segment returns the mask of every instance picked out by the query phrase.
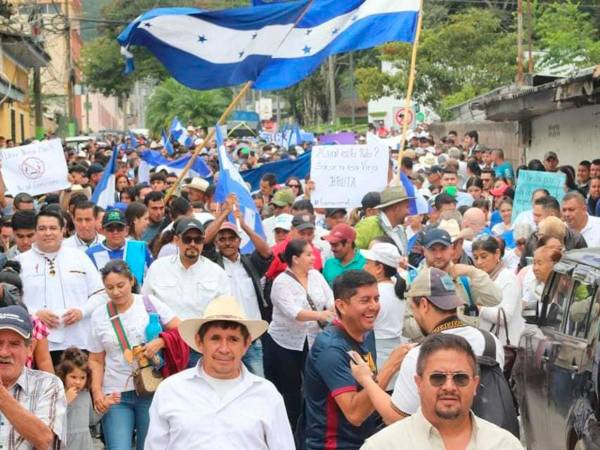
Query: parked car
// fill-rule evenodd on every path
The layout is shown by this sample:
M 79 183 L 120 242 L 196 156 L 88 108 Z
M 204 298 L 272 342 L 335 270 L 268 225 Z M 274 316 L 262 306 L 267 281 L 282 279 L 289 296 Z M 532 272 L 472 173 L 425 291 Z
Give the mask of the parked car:
M 567 252 L 555 267 L 545 287 L 536 317 L 531 319 L 519 342 L 518 355 L 513 374 L 527 448 L 533 450 L 583 450 L 600 449 L 600 425 L 599 380 L 600 346 L 598 342 L 600 331 L 600 249 L 583 249 Z

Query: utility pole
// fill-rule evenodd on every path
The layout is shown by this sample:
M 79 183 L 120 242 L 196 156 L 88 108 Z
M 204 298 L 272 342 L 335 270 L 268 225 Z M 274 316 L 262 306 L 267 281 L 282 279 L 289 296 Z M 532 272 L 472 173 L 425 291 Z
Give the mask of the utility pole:
M 332 125 L 336 125 L 336 104 L 335 81 L 334 56 L 328 56 L 328 78 L 329 90 L 330 112 L 330 120 Z
M 354 61 L 353 54 L 354 53 L 350 52 L 349 57 L 349 66 L 351 82 L 351 87 L 352 91 L 351 96 L 351 123 L 354 128 L 356 124 L 356 93 L 355 86 L 354 65 Z
M 71 44 L 71 28 L 69 4 L 69 0 L 65 0 L 64 5 L 65 36 L 66 55 L 65 59 L 66 63 L 66 92 L 67 130 L 67 135 L 72 136 L 76 134 L 76 128 L 74 118 L 74 108 L 73 75 L 72 53 Z
M 33 92 L 34 112 L 35 134 L 36 139 L 41 140 L 44 136 L 42 100 L 41 83 L 41 75 L 39 67 L 35 67 L 33 73 Z M 35 39 L 39 39 L 40 28 L 38 23 L 39 19 L 37 0 L 34 3 L 34 13 L 32 19 L 33 20 L 32 27 L 32 34 Z
M 532 51 L 533 22 L 532 13 L 532 4 L 531 0 L 527 0 L 528 29 L 528 73 L 533 75 L 534 69 L 534 61 Z
M 523 3 L 522 5 L 523 0 L 518 0 L 517 9 L 517 68 L 516 85 L 520 88 L 523 84 Z

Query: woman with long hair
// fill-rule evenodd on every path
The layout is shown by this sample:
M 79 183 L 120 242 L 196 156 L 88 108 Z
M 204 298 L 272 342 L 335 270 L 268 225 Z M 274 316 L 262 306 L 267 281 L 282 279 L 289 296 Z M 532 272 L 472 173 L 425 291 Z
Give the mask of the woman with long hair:
M 125 213 L 125 217 L 129 231 L 129 238 L 137 240 L 142 240 L 142 236 L 149 224 L 148 211 L 147 207 L 143 203 L 137 202 L 132 202 L 127 207 Z

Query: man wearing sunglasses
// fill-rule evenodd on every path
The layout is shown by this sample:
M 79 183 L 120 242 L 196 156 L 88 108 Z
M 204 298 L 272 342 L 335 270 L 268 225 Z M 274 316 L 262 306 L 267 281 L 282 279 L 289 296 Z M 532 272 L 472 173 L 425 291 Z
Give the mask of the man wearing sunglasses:
M 207 304 L 216 297 L 230 294 L 231 290 L 228 276 L 222 268 L 202 255 L 204 244 L 204 228 L 197 219 L 181 218 L 176 227 L 174 241 L 178 249 L 178 254 L 159 258 L 154 262 L 147 272 L 142 289 L 143 295 L 154 295 L 169 306 L 181 320 L 202 316 Z M 194 365 L 197 361 L 199 355 L 192 352 L 190 356 L 190 365 Z
M 439 269 L 426 267 L 422 270 L 413 282 L 406 296 L 412 307 L 414 318 L 425 336 L 440 333 L 447 333 L 460 336 L 467 340 L 477 356 L 482 356 L 485 351 L 485 338 L 481 331 L 474 327 L 465 324 L 457 317 L 457 308 L 463 305 L 461 298 L 457 295 L 455 285 L 451 277 L 445 272 Z M 375 408 L 381 415 L 384 421 L 389 424 L 416 413 L 420 403 L 418 387 L 415 381 L 415 377 L 418 373 L 417 361 L 422 347 L 418 346 L 410 350 L 402 363 L 391 398 L 376 383 L 372 383 L 372 377 L 367 372 L 364 366 L 353 366 L 353 377 L 366 389 Z M 490 334 L 495 341 L 496 353 L 496 359 L 501 368 L 504 364 L 504 352 L 503 347 L 499 340 Z
M 431 449 L 442 449 L 450 448 L 463 449 L 510 450 L 523 449 L 519 440 L 506 430 L 476 416 L 470 411 L 479 382 L 476 357 L 469 342 L 462 337 L 446 333 L 438 333 L 430 336 L 422 343 L 416 363 L 416 375 L 415 380 L 420 400 L 420 407 L 414 415 L 382 430 L 367 440 L 360 450 Z

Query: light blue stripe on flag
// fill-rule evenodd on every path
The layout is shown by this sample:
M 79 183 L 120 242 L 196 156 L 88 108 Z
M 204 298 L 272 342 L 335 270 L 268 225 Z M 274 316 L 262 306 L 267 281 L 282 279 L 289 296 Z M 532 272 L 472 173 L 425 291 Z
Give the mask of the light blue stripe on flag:
M 220 170 L 217 184 L 215 192 L 215 200 L 220 203 L 224 202 L 229 194 L 234 193 L 238 200 L 241 214 L 247 224 L 259 235 L 265 239 L 265 236 L 260 215 L 256 208 L 255 204 L 247 187 L 243 179 L 229 158 L 223 141 L 223 137 L 219 126 L 217 126 L 215 131 L 218 150 L 218 155 Z M 254 251 L 254 245 L 244 233 L 242 233 L 243 237 L 240 250 L 244 254 Z M 232 213 L 228 218 L 230 222 L 235 224 L 235 219 Z
M 110 159 L 103 173 L 103 175 L 100 181 L 95 188 L 91 199 L 94 203 L 103 208 L 112 207 L 115 203 L 115 195 L 116 191 L 115 184 L 115 176 L 116 172 L 118 151 L 116 147 L 114 147 Z

